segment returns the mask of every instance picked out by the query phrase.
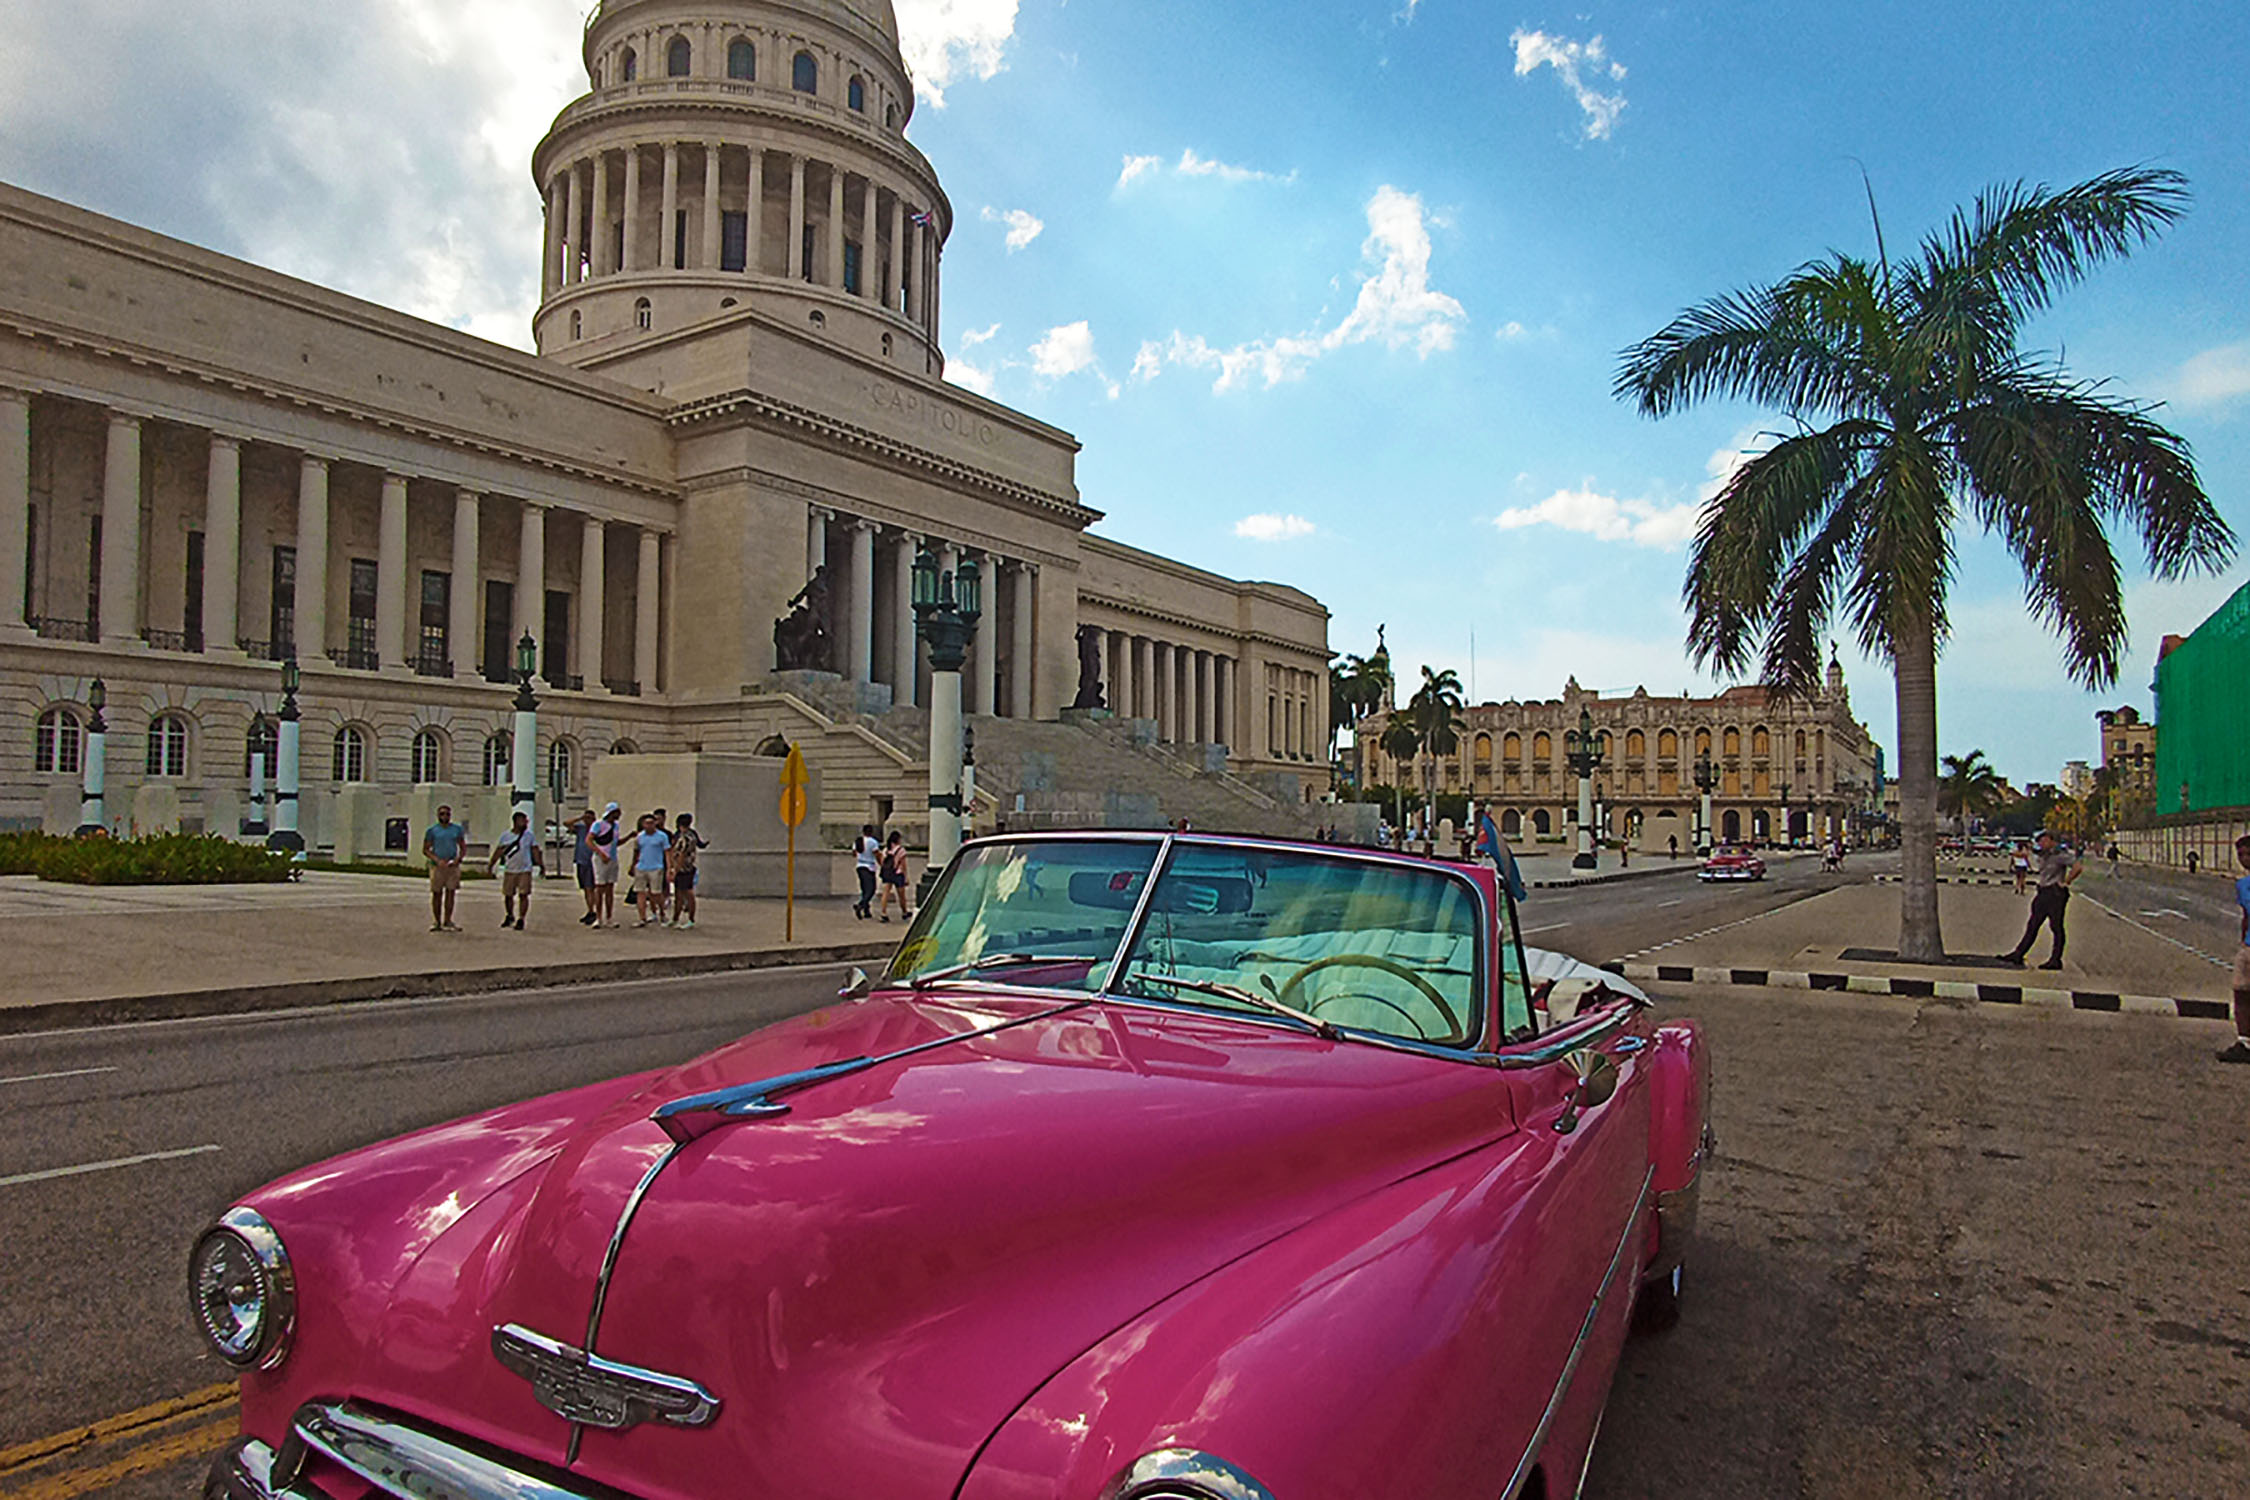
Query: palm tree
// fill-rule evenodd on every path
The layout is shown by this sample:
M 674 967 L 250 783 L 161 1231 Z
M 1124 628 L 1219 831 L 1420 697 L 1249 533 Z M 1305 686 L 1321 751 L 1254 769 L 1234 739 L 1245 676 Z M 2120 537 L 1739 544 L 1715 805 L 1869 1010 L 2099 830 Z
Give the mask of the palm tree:
M 1947 755 L 1941 758 L 1943 768 L 1938 787 L 1938 809 L 1941 815 L 1956 819 L 1957 831 L 1965 832 L 1968 820 L 1989 818 L 1998 812 L 2005 798 L 2005 783 L 1980 750 L 1972 750 L 1965 755 Z
M 1408 770 L 1419 753 L 1422 743 L 1421 733 L 1414 723 L 1410 714 L 1392 711 L 1378 739 L 1380 749 L 1390 757 L 1401 771 Z M 1403 786 L 1405 777 L 1401 776 L 1394 786 L 1394 826 L 1403 829 Z
M 1821 635 L 1833 615 L 1850 622 L 1866 650 L 1895 670 L 1904 852 L 1900 952 L 1911 961 L 1943 958 L 1936 899 L 1936 657 L 1945 637 L 1957 522 L 1995 532 L 2021 564 L 2030 609 L 2060 635 L 2069 675 L 2090 687 L 2114 682 L 2128 633 L 2106 521 L 2139 533 L 2151 571 L 2165 579 L 2226 564 L 2235 540 L 2201 488 L 2187 445 L 2136 405 L 2069 377 L 2057 360 L 2018 349 L 2021 326 L 2098 263 L 2122 256 L 2176 219 L 2186 206 L 2185 179 L 2172 171 L 2132 167 L 2065 189 L 1996 187 L 1924 241 L 1914 261 L 1893 267 L 1878 232 L 1875 262 L 1835 252 L 1774 284 L 1704 302 L 1624 353 L 1615 392 L 1655 418 L 1722 396 L 1780 407 L 1796 428 L 1741 466 L 1701 516 L 1685 587 L 1693 655 L 1734 675 L 1755 666 L 1782 693 L 1809 693 L 1819 684 Z
M 1422 682 L 1410 700 L 1406 711 L 1416 730 L 1421 748 L 1430 755 L 1425 770 L 1426 804 L 1434 809 L 1437 761 L 1458 751 L 1463 723 L 1458 714 L 1463 705 L 1462 687 L 1457 673 L 1450 668 L 1436 673 L 1426 666 L 1421 668 Z
M 1392 690 L 1391 668 L 1387 647 L 1380 643 L 1380 634 L 1377 650 L 1367 658 L 1354 655 L 1341 656 L 1331 663 L 1331 719 L 1329 727 L 1330 758 L 1333 763 L 1335 738 L 1343 728 L 1356 728 L 1366 717 L 1389 707 Z

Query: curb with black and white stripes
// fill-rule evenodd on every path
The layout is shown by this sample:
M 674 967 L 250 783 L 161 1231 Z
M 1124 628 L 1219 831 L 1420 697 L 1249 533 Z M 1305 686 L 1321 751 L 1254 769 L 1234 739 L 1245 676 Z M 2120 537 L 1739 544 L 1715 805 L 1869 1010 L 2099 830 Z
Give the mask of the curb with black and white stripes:
M 1744 968 L 1612 962 L 1601 967 L 1630 980 L 1664 983 L 1766 987 L 1918 998 L 1932 998 L 2052 1009 L 2175 1016 L 2190 1019 L 2228 1020 L 2232 1014 L 2229 1002 L 2220 1000 L 2140 996 L 2103 991 L 2046 989 L 1978 981 L 1956 981 L 1900 976 L 1781 971 Z

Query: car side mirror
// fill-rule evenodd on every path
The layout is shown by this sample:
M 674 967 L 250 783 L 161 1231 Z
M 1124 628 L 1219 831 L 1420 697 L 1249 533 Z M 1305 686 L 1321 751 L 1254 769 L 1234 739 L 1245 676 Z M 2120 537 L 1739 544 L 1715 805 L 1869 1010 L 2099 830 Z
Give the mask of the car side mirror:
M 864 999 L 871 993 L 874 986 L 872 978 L 863 968 L 854 965 L 845 984 L 838 992 L 838 998 L 848 1000 Z
M 1569 1053 L 1562 1061 L 1576 1078 L 1570 1094 L 1553 1127 L 1558 1134 L 1570 1134 L 1576 1130 L 1581 1112 L 1605 1104 L 1615 1093 L 1619 1075 L 1616 1063 L 1608 1054 L 1589 1048 Z

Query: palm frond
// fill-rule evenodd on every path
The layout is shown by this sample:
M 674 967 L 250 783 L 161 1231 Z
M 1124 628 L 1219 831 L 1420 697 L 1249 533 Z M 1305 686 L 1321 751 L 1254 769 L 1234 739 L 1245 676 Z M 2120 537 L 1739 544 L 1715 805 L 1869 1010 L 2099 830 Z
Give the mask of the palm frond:
M 1893 440 L 1875 460 L 1854 503 L 1861 520 L 1858 556 L 1847 598 L 1848 614 L 1856 625 L 1861 645 L 1871 654 L 1894 660 L 1901 625 L 1927 615 L 1941 645 L 1948 635 L 1946 598 L 1955 562 L 1951 537 L 1955 508 L 1949 485 L 1949 459 L 1914 432 L 1893 433 Z
M 1862 370 L 1855 368 L 1848 344 L 1833 344 L 1795 318 L 1778 300 L 1776 289 L 1766 288 L 1726 295 L 1685 311 L 1664 329 L 1625 351 L 1612 389 L 1619 398 L 1635 402 L 1644 416 L 1661 417 L 1717 395 L 1745 399 L 1796 413 L 1865 414 L 1875 391 Z M 1818 273 L 1809 267 L 1790 283 Z
M 1924 241 L 1922 262 L 1933 281 L 1958 273 L 1996 288 L 2017 321 L 2047 307 L 2058 290 L 2083 278 L 2099 262 L 2124 256 L 2181 217 L 2190 199 L 2183 174 L 2167 169 L 2138 166 L 2114 170 L 2060 191 L 2017 184 L 1995 186 L 1979 196 L 1973 213 L 1956 212 L 1947 226 Z

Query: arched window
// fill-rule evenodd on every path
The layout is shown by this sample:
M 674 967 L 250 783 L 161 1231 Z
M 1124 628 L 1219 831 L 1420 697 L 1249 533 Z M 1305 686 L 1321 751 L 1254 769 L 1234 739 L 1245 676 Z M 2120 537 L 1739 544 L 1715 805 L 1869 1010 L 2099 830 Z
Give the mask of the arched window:
M 818 94 L 818 64 L 809 51 L 800 51 L 794 56 L 792 68 L 792 87 L 796 91 L 808 94 Z
M 148 776 L 154 778 L 180 778 L 186 775 L 189 730 L 186 720 L 178 714 L 165 713 L 152 720 L 149 729 L 145 769 Z
M 582 311 L 573 309 L 570 316 L 569 326 L 571 339 L 575 341 L 582 338 L 583 328 Z
M 412 743 L 411 766 L 411 778 L 414 785 L 432 785 L 442 781 L 443 761 L 443 737 L 436 729 L 424 729 L 416 734 Z
M 1770 734 L 1764 726 L 1756 726 L 1752 733 L 1752 755 L 1758 757 L 1764 757 L 1770 755 Z
M 690 75 L 692 63 L 692 51 L 689 41 L 684 37 L 676 37 L 668 44 L 666 58 L 666 70 L 669 77 L 686 77 Z
M 889 358 L 893 353 L 893 336 L 887 332 L 881 336 L 881 347 L 883 355 Z
M 1546 731 L 1539 731 L 1533 737 L 1533 759 L 1535 763 L 1543 765 L 1552 762 L 1552 738 Z
M 634 308 L 636 325 L 641 331 L 649 331 L 652 326 L 652 304 L 649 298 L 641 298 L 636 300 Z
M 1794 733 L 1794 753 L 1796 758 L 1801 760 L 1805 757 L 1807 750 L 1807 735 L 1801 728 Z
M 1738 729 L 1730 727 L 1723 731 L 1723 754 L 1730 757 L 1740 755 L 1740 734 Z
M 83 728 L 76 713 L 72 709 L 57 707 L 44 712 L 36 721 L 35 748 L 35 770 L 44 773 L 75 775 L 81 773 L 83 762 Z
M 1739 842 L 1741 835 L 1741 819 L 1738 811 L 1730 810 L 1724 813 L 1722 819 L 1722 836 L 1726 842 Z
M 1661 730 L 1658 737 L 1658 755 L 1660 759 L 1669 760 L 1676 758 L 1679 744 L 1677 733 L 1669 729 Z
M 627 47 L 622 56 L 620 74 L 622 81 L 629 83 L 637 79 L 638 62 L 636 50 Z
M 1502 743 L 1502 758 L 1504 762 L 1513 763 L 1520 761 L 1522 754 L 1522 738 L 1519 732 L 1511 731 L 1504 735 Z
M 498 787 L 511 785 L 513 771 L 512 736 L 505 730 L 490 735 L 484 744 L 483 783 L 488 786 Z
M 635 755 L 639 753 L 637 744 L 629 739 L 620 739 L 612 743 L 609 751 L 610 755 Z
M 1646 755 L 1646 739 L 1642 731 L 1635 729 L 1629 731 L 1626 736 L 1625 750 L 1627 757 L 1637 759 Z
M 896 104 L 886 105 L 885 118 L 886 127 L 894 130 L 898 128 L 898 112 Z
M 1488 767 L 1492 759 L 1493 743 L 1490 734 L 1480 732 L 1475 737 L 1473 743 L 1473 760 L 1479 767 Z
M 1500 826 L 1503 836 L 1511 839 L 1520 837 L 1522 830 L 1522 818 L 1519 810 L 1511 808 L 1504 811 L 1500 821 Z
M 1695 734 L 1694 745 L 1697 756 L 1706 755 L 1710 752 L 1712 745 L 1712 738 L 1709 729 L 1698 729 Z
M 278 727 L 274 720 L 262 716 L 252 719 L 245 736 L 244 765 L 243 773 L 246 778 L 251 774 L 253 757 L 263 756 L 263 775 L 270 780 L 276 773 L 278 742 Z
M 356 784 L 366 781 L 367 738 L 364 731 L 348 724 L 337 731 L 332 747 L 331 780 L 341 784 Z
M 547 785 L 565 795 L 575 784 L 576 756 L 574 746 L 566 739 L 557 738 L 550 746 L 547 773 Z
M 864 79 L 855 75 L 848 81 L 847 98 L 848 107 L 855 112 L 865 113 L 866 105 Z
M 756 81 L 756 52 L 753 43 L 746 39 L 738 38 L 730 42 L 727 55 L 727 74 L 730 79 L 745 81 Z
M 1535 810 L 1533 817 L 1533 825 L 1535 833 L 1539 835 L 1548 835 L 1552 830 L 1552 821 L 1550 813 L 1546 808 Z

